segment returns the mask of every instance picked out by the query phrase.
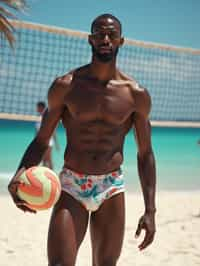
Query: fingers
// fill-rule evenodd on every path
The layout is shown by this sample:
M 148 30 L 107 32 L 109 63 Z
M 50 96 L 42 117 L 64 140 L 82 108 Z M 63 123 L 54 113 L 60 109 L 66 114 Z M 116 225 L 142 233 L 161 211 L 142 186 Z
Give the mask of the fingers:
M 29 207 L 26 202 L 18 197 L 17 192 L 19 184 L 22 184 L 23 182 L 19 180 L 20 175 L 25 171 L 25 168 L 23 167 L 18 171 L 11 181 L 8 186 L 8 189 L 11 195 L 14 202 L 18 208 L 25 212 L 36 213 L 36 211 L 30 208 Z
M 12 194 L 17 192 L 17 188 L 20 183 L 22 183 L 19 179 L 20 175 L 25 171 L 25 168 L 24 167 L 20 169 L 13 178 L 9 184 L 8 187 L 9 192 Z
M 17 195 L 18 194 L 13 194 L 15 195 L 12 195 L 13 200 L 17 207 L 23 211 L 25 212 L 36 213 L 36 211 L 28 207 L 27 202 L 23 200 L 20 199 Z
M 141 251 L 151 244 L 153 242 L 155 233 L 153 232 L 149 233 L 151 232 L 146 231 L 145 237 L 143 241 L 138 247 L 140 251 Z
M 138 238 L 140 236 L 142 229 L 142 220 L 140 220 L 138 224 L 138 226 L 136 230 L 135 237 L 136 238 Z
M 15 202 L 16 206 L 20 209 L 25 212 L 36 213 L 36 210 L 31 209 L 28 205 L 26 201 L 25 203 L 25 201 L 20 199 L 19 197 Z
M 145 235 L 144 239 L 140 245 L 138 247 L 140 251 L 144 249 L 152 243 L 154 239 L 155 231 L 155 227 L 154 218 L 145 216 L 142 216 L 139 221 L 138 226 L 136 231 L 135 236 L 137 239 L 140 235 L 142 230 L 145 230 Z
M 32 209 L 30 209 L 27 205 L 22 203 L 19 203 L 15 205 L 21 210 L 25 212 L 36 213 L 36 211 Z

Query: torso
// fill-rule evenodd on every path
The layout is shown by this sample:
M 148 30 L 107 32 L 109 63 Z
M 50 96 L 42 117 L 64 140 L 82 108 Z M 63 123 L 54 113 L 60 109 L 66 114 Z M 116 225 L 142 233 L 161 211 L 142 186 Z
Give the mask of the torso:
M 87 78 L 83 75 L 75 74 L 71 82 L 70 88 L 65 95 L 64 100 L 65 107 L 62 118 L 63 124 L 66 130 L 67 141 L 67 145 L 65 153 L 65 166 L 73 170 L 87 174 L 105 174 L 113 171 L 119 168 L 123 160 L 123 146 L 125 137 L 132 125 L 133 121 L 133 116 L 135 109 L 135 104 L 133 94 L 129 84 L 127 84 L 127 78 L 124 77 L 119 80 L 111 80 L 106 85 L 97 80 L 91 78 Z

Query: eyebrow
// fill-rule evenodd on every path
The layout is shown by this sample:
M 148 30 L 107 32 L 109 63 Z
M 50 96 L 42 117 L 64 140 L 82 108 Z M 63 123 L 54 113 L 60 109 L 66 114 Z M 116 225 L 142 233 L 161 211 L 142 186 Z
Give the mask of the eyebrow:
M 93 29 L 93 32 L 96 32 L 104 30 L 109 30 L 114 32 L 118 32 L 118 29 L 117 29 L 112 25 L 108 26 L 105 26 L 97 27 Z

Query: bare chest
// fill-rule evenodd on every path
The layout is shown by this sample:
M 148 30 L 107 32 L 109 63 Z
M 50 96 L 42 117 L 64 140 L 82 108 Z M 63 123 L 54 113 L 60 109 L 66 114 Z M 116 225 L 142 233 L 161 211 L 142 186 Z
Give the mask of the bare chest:
M 65 103 L 73 119 L 79 120 L 81 122 L 99 119 L 107 121 L 113 123 L 117 124 L 121 124 L 127 120 L 134 110 L 134 100 L 128 87 L 122 86 L 104 86 L 100 84 L 92 83 L 84 83 L 78 83 L 73 85 L 71 90 L 65 99 Z

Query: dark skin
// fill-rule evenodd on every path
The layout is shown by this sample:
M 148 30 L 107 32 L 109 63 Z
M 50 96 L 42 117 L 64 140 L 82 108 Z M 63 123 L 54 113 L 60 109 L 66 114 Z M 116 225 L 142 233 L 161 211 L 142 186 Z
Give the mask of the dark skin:
M 119 168 L 123 161 L 123 149 L 125 136 L 133 126 L 138 149 L 138 169 L 144 198 L 145 210 L 139 221 L 136 233 L 137 238 L 143 229 L 146 235 L 139 247 L 141 251 L 151 244 L 154 238 L 155 230 L 155 162 L 151 142 L 151 128 L 149 120 L 149 114 L 151 106 L 151 100 L 147 90 L 139 87 L 137 83 L 116 68 L 116 51 L 123 43 L 119 22 L 110 18 L 104 18 L 97 21 L 89 38 L 89 42 L 93 49 L 92 63 L 75 70 L 60 78 L 57 78 L 49 90 L 48 97 L 49 106 L 44 115 L 41 128 L 36 137 L 27 149 L 18 168 L 34 166 L 40 162 L 45 151 L 52 133 L 61 119 L 65 128 L 68 143 L 65 151 L 64 166 L 79 173 L 99 175 L 109 173 Z M 48 250 L 49 266 L 58 265 L 66 266 L 75 265 L 77 253 L 88 226 L 89 212 L 78 202 L 65 192 L 62 192 L 60 199 L 54 208 L 50 223 L 48 239 Z M 92 247 L 93 266 L 115 266 L 119 257 L 123 241 L 125 220 L 124 193 L 119 193 L 104 202 L 98 210 L 90 214 L 90 228 Z M 10 182 L 9 190 L 17 207 L 25 211 L 32 211 L 16 195 L 19 171 Z M 105 57 L 103 62 L 101 56 Z
M 53 169 L 52 152 L 52 146 L 49 145 L 44 154 L 43 157 L 42 161 L 43 165 L 51 169 Z M 37 112 L 42 116 L 44 112 L 46 107 L 41 105 L 37 105 Z M 54 131 L 53 138 L 55 143 L 56 149 L 59 149 L 59 146 L 57 140 L 56 134 Z

